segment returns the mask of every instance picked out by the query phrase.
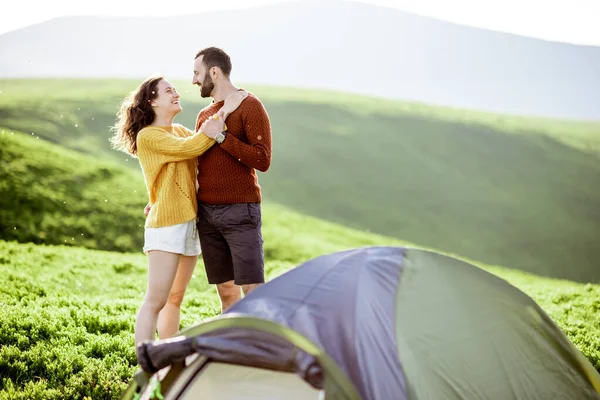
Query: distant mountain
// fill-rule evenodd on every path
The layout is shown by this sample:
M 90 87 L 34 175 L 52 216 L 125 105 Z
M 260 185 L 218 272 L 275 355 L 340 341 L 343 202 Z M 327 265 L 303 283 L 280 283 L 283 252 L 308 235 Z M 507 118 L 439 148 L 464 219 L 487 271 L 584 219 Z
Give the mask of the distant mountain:
M 286 3 L 247 9 L 172 17 L 64 17 L 0 35 L 0 77 L 144 77 L 154 72 L 162 72 L 171 78 L 191 78 L 193 57 L 199 48 L 211 45 L 223 47 L 231 54 L 234 62 L 233 79 L 238 82 L 341 90 L 384 97 L 498 112 L 576 119 L 600 119 L 600 47 L 582 46 L 551 42 L 457 25 L 388 8 L 347 1 L 319 1 Z

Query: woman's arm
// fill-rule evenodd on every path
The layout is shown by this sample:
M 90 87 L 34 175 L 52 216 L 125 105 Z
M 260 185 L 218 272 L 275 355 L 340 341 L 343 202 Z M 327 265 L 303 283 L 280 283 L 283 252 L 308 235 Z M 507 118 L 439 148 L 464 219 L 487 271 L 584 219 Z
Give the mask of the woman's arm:
M 217 114 L 224 122 L 230 114 L 237 109 L 243 100 L 248 96 L 248 92 L 243 90 L 239 90 L 229 95 L 226 99 L 223 106 Z
M 138 149 L 138 153 L 150 152 L 161 155 L 166 162 L 180 161 L 197 157 L 202 154 L 214 145 L 215 141 L 201 132 L 195 133 L 191 136 L 185 137 L 179 137 L 173 136 L 167 133 L 162 129 L 157 127 L 148 127 L 139 132 L 137 141 Z

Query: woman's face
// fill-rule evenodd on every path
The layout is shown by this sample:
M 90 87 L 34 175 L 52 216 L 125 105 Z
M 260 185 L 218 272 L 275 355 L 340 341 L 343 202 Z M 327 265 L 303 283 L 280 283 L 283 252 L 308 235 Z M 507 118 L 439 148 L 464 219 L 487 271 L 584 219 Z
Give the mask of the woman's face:
M 155 112 L 163 114 L 175 114 L 179 113 L 182 109 L 179 101 L 180 97 L 175 88 L 166 80 L 162 78 L 157 85 L 157 96 L 151 103 L 155 111 Z

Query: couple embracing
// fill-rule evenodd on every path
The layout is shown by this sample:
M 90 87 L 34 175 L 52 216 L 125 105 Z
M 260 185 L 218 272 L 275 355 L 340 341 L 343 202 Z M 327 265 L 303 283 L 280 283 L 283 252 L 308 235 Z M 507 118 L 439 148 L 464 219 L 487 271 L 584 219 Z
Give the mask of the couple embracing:
M 199 86 L 203 98 L 212 97 L 212 102 L 198 113 L 195 132 L 172 121 L 182 110 L 176 88 L 162 76 L 154 76 L 145 80 L 121 105 L 112 142 L 114 147 L 139 159 L 150 201 L 144 212 L 146 216 L 144 250 L 148 257 L 148 277 L 146 293 L 135 322 L 135 343 L 155 339 L 157 329 L 161 339 L 173 336 L 179 331 L 181 303 L 195 268 L 198 257 L 202 254 L 209 284 L 216 284 L 223 312 L 241 297 L 241 290 L 246 294 L 265 282 L 261 211 L 261 191 L 256 171 L 267 172 L 271 162 L 271 128 L 268 115 L 261 101 L 252 94 L 234 86 L 230 79 L 232 67 L 229 55 L 219 48 L 209 47 L 198 52 L 194 60 L 193 84 Z

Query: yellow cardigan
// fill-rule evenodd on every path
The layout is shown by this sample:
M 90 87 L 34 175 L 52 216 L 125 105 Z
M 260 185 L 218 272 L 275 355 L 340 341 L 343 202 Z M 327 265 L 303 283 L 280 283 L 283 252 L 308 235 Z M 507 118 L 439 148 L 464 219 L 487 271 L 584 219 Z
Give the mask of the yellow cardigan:
M 183 223 L 196 218 L 197 214 L 197 158 L 214 145 L 215 141 L 199 132 L 195 133 L 179 124 L 174 124 L 170 126 L 147 126 L 138 133 L 137 140 L 137 154 L 142 170 L 151 206 L 150 212 L 146 220 L 145 228 L 155 228 Z

